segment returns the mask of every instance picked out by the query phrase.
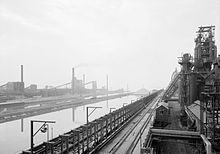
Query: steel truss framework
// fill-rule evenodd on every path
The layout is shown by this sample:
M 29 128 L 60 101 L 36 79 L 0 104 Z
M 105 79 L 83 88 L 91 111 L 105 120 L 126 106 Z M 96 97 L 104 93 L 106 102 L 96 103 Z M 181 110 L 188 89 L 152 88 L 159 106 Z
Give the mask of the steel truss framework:
M 104 142 L 112 137 L 117 134 L 117 132 L 124 128 L 130 120 L 136 116 L 139 112 L 143 110 L 145 106 L 153 100 L 161 91 L 158 91 L 148 96 L 128 105 L 127 105 L 104 116 L 80 127 L 70 131 L 60 136 L 49 141 L 39 145 L 33 148 L 35 154 L 44 154 L 70 153 L 68 152 L 80 154 L 85 153 L 95 153 L 99 149 L 103 142 Z M 21 153 L 24 154 L 30 153 L 30 149 Z

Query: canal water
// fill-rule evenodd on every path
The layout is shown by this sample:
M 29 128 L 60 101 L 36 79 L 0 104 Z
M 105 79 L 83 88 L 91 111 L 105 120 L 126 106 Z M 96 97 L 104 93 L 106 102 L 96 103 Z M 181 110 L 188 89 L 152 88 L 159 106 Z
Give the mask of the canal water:
M 49 128 L 47 132 L 43 134 L 40 130 L 34 137 L 34 144 L 36 145 L 58 136 L 62 134 L 80 126 L 86 123 L 86 107 L 103 107 L 101 108 L 97 108 L 89 117 L 89 121 L 96 119 L 109 113 L 111 108 L 112 111 L 130 103 L 135 100 L 137 100 L 137 96 L 128 96 L 101 102 L 90 104 L 83 106 L 76 107 L 54 112 L 22 119 L 4 123 L 0 124 L 0 154 L 16 154 L 26 149 L 30 149 L 30 120 L 43 120 L 55 121 L 55 124 L 49 124 Z M 42 123 L 34 123 L 34 133 L 41 127 Z M 89 113 L 91 113 L 93 109 L 89 109 Z

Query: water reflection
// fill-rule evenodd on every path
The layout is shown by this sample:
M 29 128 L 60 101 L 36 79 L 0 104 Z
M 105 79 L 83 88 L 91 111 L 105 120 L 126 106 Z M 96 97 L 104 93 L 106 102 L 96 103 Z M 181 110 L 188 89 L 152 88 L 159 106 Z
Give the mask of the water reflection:
M 78 127 L 81 125 L 86 123 L 86 107 L 90 106 L 97 107 L 103 107 L 93 112 L 89 117 L 89 121 L 91 121 L 110 112 L 110 108 L 114 108 L 117 109 L 121 107 L 126 103 L 129 104 L 133 100 L 137 98 L 136 96 L 128 96 L 126 97 L 120 98 L 101 102 L 72 108 L 45 114 L 31 117 L 23 119 L 7 122 L 0 125 L 0 154 L 13 154 L 21 152 L 23 150 L 30 148 L 30 120 L 43 120 L 56 121 L 56 124 L 49 124 L 49 132 L 45 133 L 38 133 L 34 138 L 34 144 L 36 145 L 53 138 L 59 135 L 69 131 Z M 42 125 L 37 123 L 34 126 L 34 132 Z
M 72 110 L 72 120 L 74 123 L 75 119 L 75 107 L 73 107 Z
M 23 123 L 24 119 L 22 117 L 21 122 L 21 132 L 23 132 L 24 126 L 24 121 Z

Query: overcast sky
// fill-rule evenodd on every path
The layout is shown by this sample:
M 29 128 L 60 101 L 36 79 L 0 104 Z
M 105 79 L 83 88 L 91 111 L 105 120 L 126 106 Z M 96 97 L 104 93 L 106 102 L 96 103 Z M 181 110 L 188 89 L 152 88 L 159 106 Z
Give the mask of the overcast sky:
M 40 87 L 45 87 L 45 85 L 59 85 L 71 81 L 71 69 L 73 66 L 77 67 L 75 71 L 77 77 L 80 79 L 85 72 L 87 81 L 96 80 L 99 88 L 106 83 L 106 75 L 109 74 L 109 87 L 114 89 L 121 88 L 126 88 L 127 84 L 131 90 L 136 90 L 143 87 L 147 89 L 162 88 L 166 87 L 170 81 L 170 77 L 175 68 L 179 68 L 177 61 L 177 57 L 181 56 L 181 53 L 188 52 L 193 53 L 194 45 L 194 40 L 198 26 L 205 25 L 216 25 L 216 45 L 220 45 L 220 0 L 34 0 L 0 0 L 0 69 L 1 73 L 0 80 L 0 85 L 10 81 L 20 81 L 20 65 L 24 64 L 24 77 L 25 85 L 36 84 Z

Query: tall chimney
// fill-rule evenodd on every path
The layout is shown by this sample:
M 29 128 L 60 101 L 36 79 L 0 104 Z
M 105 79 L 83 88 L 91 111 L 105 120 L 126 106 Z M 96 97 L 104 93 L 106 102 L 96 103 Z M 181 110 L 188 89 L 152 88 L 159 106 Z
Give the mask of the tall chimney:
M 97 82 L 96 81 L 92 81 L 92 85 L 93 93 L 93 97 L 96 97 L 97 84 Z
M 23 65 L 21 65 L 21 82 L 23 82 Z
M 108 74 L 106 77 L 106 85 L 107 95 L 108 97 Z
M 72 94 L 74 94 L 74 79 L 75 81 L 74 77 L 75 79 L 74 74 L 74 66 L 72 69 L 72 86 L 71 84 L 72 90 Z
M 23 65 L 21 65 L 21 86 L 19 92 L 20 90 L 21 94 L 24 94 L 24 89 L 25 85 L 24 87 L 23 73 Z
M 85 74 L 83 74 L 83 86 L 85 89 L 85 81 L 86 83 L 85 78 Z

